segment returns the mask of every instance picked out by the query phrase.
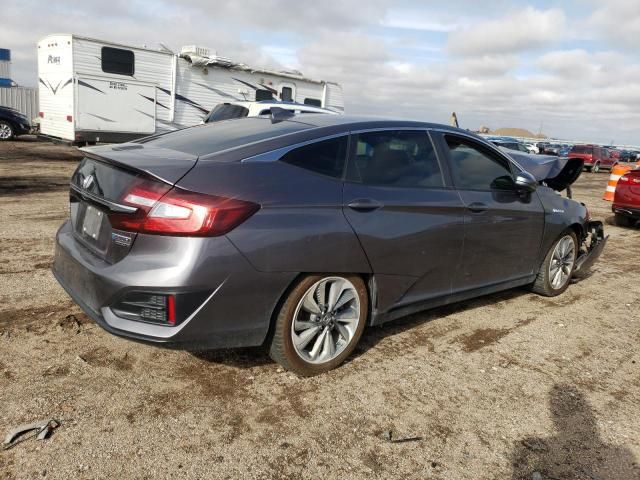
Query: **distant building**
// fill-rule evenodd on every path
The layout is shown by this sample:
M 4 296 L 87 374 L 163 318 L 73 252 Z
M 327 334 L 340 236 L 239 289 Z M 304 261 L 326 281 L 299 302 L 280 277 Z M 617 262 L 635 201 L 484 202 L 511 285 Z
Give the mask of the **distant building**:
M 9 87 L 12 85 L 11 76 L 11 67 L 10 69 L 11 54 L 10 50 L 0 48 L 0 87 Z
M 29 120 L 33 124 L 38 114 L 38 93 L 35 88 L 19 87 L 11 78 L 11 50 L 0 48 L 0 106 L 10 107 L 15 109 L 26 115 Z

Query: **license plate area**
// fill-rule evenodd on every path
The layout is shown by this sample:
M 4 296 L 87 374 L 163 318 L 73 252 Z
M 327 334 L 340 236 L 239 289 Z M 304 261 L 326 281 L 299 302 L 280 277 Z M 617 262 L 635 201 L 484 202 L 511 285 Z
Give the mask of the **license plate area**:
M 106 212 L 95 206 L 81 200 L 77 205 L 76 218 L 74 224 L 74 229 L 76 237 L 89 248 L 104 258 L 109 246 L 110 227 Z
M 99 238 L 100 232 L 104 216 L 104 213 L 98 209 L 90 205 L 87 204 L 83 221 L 82 230 L 83 235 L 90 237 L 95 241 Z

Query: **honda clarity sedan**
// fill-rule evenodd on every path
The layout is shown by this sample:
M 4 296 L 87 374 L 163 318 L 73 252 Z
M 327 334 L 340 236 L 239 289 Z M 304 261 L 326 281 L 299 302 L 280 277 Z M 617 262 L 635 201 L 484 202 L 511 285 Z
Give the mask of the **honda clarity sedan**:
M 88 315 L 108 332 L 132 339 L 192 350 L 263 345 L 275 361 L 304 377 L 324 372 L 341 364 L 354 349 L 367 326 L 381 324 L 418 311 L 524 285 L 540 295 L 554 296 L 566 291 L 573 276 L 584 274 L 605 246 L 602 223 L 591 220 L 586 206 L 560 194 L 581 174 L 581 160 L 517 158 L 464 130 L 428 123 L 331 115 L 271 116 L 202 125 L 125 144 L 87 148 L 70 184 L 70 219 L 59 228 L 53 271 L 59 282 Z

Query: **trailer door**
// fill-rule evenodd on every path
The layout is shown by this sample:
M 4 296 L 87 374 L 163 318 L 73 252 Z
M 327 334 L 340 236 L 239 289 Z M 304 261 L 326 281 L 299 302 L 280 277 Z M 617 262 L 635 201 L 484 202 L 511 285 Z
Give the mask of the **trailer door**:
M 150 134 L 155 133 L 156 125 L 156 89 L 155 84 L 93 76 L 79 76 L 77 80 L 76 125 L 76 131 L 94 131 L 117 132 L 141 134 Z

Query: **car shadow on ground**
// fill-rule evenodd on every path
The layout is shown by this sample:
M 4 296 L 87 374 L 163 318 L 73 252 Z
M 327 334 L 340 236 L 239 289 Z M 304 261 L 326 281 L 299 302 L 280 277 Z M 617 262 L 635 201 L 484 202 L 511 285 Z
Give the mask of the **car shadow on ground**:
M 590 479 L 611 480 L 627 480 L 640 478 L 640 466 L 632 452 L 627 448 L 605 443 L 601 437 L 594 413 L 584 394 L 572 385 L 556 383 L 549 393 L 549 406 L 556 433 L 549 437 L 528 437 L 516 442 L 511 458 L 513 467 L 512 480 Z
M 487 296 L 432 309 L 398 319 L 383 325 L 366 328 L 360 341 L 354 352 L 346 361 L 347 363 L 370 350 L 386 337 L 393 336 L 416 327 L 425 323 L 461 312 L 468 311 L 515 299 L 530 292 L 523 289 L 512 289 Z M 189 352 L 192 356 L 205 361 L 244 369 L 256 367 L 274 363 L 269 356 L 265 347 L 254 347 L 250 348 L 227 349 L 207 351 L 193 351 Z
M 507 302 L 513 300 L 529 293 L 526 289 L 517 288 L 477 298 L 427 310 L 401 318 L 379 326 L 366 328 L 360 342 L 351 358 L 354 358 L 365 353 L 370 349 L 374 347 L 385 338 L 399 334 L 417 327 L 426 323 L 456 314 L 490 306 L 503 302 Z M 443 328 L 446 329 L 447 325 L 443 323 Z M 427 338 L 421 340 L 429 340 L 428 336 Z

